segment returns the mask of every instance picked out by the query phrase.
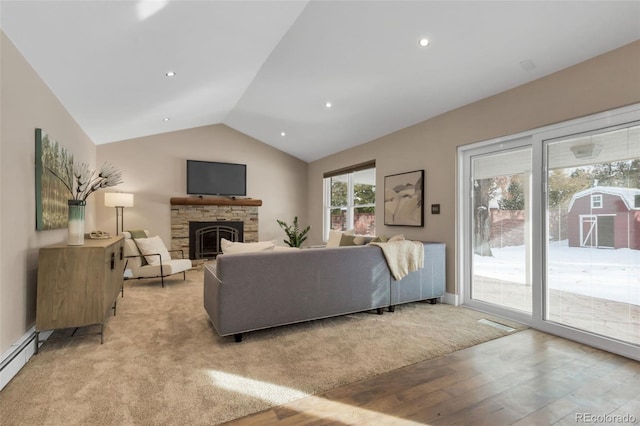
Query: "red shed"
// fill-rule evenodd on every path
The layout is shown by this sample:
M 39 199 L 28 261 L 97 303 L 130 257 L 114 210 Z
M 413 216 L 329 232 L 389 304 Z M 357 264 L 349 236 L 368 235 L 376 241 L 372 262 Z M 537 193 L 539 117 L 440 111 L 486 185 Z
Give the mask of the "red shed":
M 577 193 L 571 199 L 568 212 L 568 234 L 570 247 L 630 248 L 640 250 L 640 189 L 595 186 Z

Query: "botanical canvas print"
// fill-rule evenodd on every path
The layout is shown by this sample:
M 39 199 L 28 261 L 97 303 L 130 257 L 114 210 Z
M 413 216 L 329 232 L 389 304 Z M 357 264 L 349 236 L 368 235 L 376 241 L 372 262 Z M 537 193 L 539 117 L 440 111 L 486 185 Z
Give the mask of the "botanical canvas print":
M 36 148 L 36 230 L 44 230 L 62 228 L 67 227 L 68 217 L 68 205 L 67 201 L 70 197 L 69 191 L 62 181 L 54 175 L 51 171 L 67 181 L 71 185 L 73 174 L 73 156 L 70 152 L 63 148 L 44 131 L 36 128 L 35 142 Z
M 386 225 L 420 226 L 424 226 L 423 205 L 424 192 L 423 194 L 424 170 L 420 170 L 411 172 L 387 176 L 385 178 L 385 211 L 384 216 Z

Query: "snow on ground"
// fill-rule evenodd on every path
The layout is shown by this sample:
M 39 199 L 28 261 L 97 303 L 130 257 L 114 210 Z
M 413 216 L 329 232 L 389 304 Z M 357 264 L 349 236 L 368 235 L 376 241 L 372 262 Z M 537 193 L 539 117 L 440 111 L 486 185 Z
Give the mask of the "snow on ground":
M 549 243 L 548 255 L 549 273 L 547 281 L 550 288 L 604 299 L 640 305 L 640 250 L 622 249 L 603 249 L 580 247 L 569 247 L 567 241 Z M 524 245 L 492 249 L 493 257 L 473 256 L 474 275 L 482 276 L 521 284 L 525 284 L 525 250 Z

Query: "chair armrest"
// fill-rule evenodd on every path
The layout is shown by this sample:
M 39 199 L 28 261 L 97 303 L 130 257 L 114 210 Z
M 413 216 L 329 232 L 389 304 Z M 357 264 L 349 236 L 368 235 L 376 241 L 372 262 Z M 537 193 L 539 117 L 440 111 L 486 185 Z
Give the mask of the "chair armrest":
M 141 255 L 128 255 L 123 257 L 126 258 L 132 258 L 141 257 L 141 258 L 145 256 L 146 255 L 139 254 Z
M 162 257 L 160 253 L 152 253 L 148 254 L 145 254 L 124 256 L 124 258 L 131 258 L 151 256 L 159 256 L 160 260 L 160 264 L 162 264 Z

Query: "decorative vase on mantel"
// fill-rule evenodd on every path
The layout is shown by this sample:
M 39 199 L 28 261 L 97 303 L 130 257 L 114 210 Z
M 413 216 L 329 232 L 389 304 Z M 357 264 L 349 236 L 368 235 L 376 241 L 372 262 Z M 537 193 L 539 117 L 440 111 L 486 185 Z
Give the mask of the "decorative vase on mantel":
M 68 202 L 68 236 L 67 245 L 71 245 L 75 246 L 84 245 L 84 236 L 85 212 L 86 200 L 69 199 Z

